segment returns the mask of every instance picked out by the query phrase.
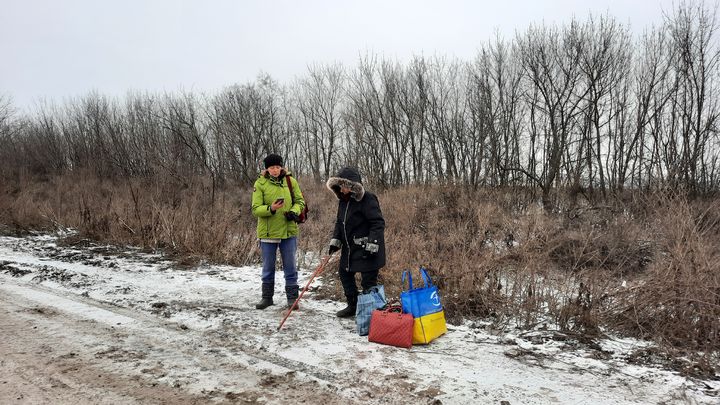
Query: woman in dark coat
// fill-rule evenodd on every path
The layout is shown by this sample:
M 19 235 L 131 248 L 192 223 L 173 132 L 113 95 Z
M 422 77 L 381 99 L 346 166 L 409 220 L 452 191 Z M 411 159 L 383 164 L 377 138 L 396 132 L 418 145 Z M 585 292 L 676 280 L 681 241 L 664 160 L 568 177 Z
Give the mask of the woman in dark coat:
M 358 296 L 358 291 L 355 279 L 355 273 L 361 273 L 361 286 L 364 291 L 377 284 L 379 270 L 385 265 L 386 258 L 385 253 L 384 232 L 385 224 L 376 195 L 365 190 L 362 184 L 359 172 L 355 169 L 346 167 L 340 170 L 337 175 L 328 179 L 327 187 L 336 194 L 339 200 L 337 215 L 333 236 L 329 248 L 329 254 L 342 249 L 339 265 L 339 275 L 347 301 L 347 307 L 337 312 L 337 317 L 349 317 L 355 315 Z

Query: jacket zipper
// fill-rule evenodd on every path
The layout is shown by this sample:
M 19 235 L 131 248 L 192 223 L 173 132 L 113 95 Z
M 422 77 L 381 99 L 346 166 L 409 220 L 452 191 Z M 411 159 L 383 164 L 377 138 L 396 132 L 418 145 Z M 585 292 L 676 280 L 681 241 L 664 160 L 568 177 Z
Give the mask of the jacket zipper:
M 266 233 L 268 238 L 270 238 L 269 230 L 269 223 L 270 217 L 266 218 Z M 282 190 L 283 186 L 282 184 L 282 180 L 280 180 L 281 192 L 284 198 L 284 193 Z M 274 198 L 273 201 L 275 200 Z
M 347 235 L 346 226 L 347 215 L 351 201 L 352 200 L 348 200 L 345 211 L 343 221 L 343 232 L 345 237 L 345 241 L 348 247 L 348 256 L 347 260 L 348 260 L 346 271 L 350 273 L 350 264 L 351 250 L 352 246 L 349 242 Z

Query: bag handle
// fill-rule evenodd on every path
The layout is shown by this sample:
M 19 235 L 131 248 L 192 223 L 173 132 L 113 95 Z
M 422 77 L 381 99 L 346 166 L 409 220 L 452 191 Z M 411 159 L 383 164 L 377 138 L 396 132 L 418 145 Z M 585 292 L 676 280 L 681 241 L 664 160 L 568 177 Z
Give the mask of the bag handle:
M 382 310 L 382 311 L 390 313 L 393 312 L 398 312 L 403 313 L 402 308 L 402 306 L 397 304 L 387 304 Z
M 387 304 L 381 308 L 376 309 L 372 312 L 378 311 L 384 316 L 386 316 L 392 314 L 397 314 L 400 318 L 403 314 L 407 314 L 402 310 L 402 306 L 398 304 Z
M 410 271 L 408 270 L 404 270 L 402 274 L 402 278 L 401 283 L 404 289 L 406 277 L 408 280 L 408 290 L 412 290 L 413 288 L 412 276 Z
M 432 287 L 434 284 L 432 282 L 431 278 L 424 267 L 420 267 L 420 273 L 424 283 L 425 287 Z
M 421 266 L 419 270 L 421 276 L 423 280 L 423 286 L 426 288 L 434 286 L 432 280 L 425 267 Z M 404 270 L 402 274 L 402 278 L 401 283 L 404 289 L 406 277 L 408 281 L 408 290 L 412 290 L 413 288 L 412 275 L 410 270 Z

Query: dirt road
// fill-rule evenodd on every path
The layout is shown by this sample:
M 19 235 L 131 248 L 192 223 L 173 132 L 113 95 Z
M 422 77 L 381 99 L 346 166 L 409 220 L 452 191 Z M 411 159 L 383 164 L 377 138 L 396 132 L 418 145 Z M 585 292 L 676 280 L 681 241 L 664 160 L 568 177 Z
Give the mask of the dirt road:
M 449 333 L 428 346 L 418 346 L 408 350 L 373 344 L 355 333 L 354 321 L 334 317 L 340 303 L 308 298 L 279 334 L 276 329 L 282 316 L 279 304 L 261 312 L 252 307 L 257 298 L 260 268 L 201 265 L 189 269 L 136 249 L 82 244 L 61 246 L 57 237 L 39 236 L 24 238 L 0 237 L 0 404 L 203 404 L 208 403 L 311 404 L 451 404 L 508 402 L 512 404 L 583 403 L 629 404 L 654 403 L 716 403 L 718 390 L 711 382 L 694 382 L 665 370 L 628 364 L 625 360 L 627 351 L 643 343 L 618 339 L 602 343 L 602 352 L 585 348 L 568 337 L 555 341 L 545 332 L 519 334 L 487 328 L 482 324 L 449 325 Z M 276 299 L 282 301 L 282 282 L 276 283 Z M 307 278 L 311 269 L 301 269 L 301 282 Z
M 297 380 L 295 371 L 288 369 L 284 373 L 271 373 L 262 370 L 264 360 L 247 355 L 245 364 L 230 362 L 213 346 L 196 347 L 197 337 L 190 331 L 163 324 L 138 314 L 116 308 L 104 308 L 96 303 L 75 301 L 55 295 L 51 292 L 4 284 L 0 300 L 0 368 L 2 374 L 0 385 L 0 404 L 56 404 L 99 403 L 128 404 L 196 404 L 212 402 L 233 403 L 352 403 L 350 399 L 341 397 L 333 392 L 334 388 L 314 379 Z M 217 382 L 228 387 L 224 390 L 212 389 L 195 395 L 185 389 L 191 375 L 176 371 L 189 369 L 212 370 Z M 65 305 L 71 304 L 81 312 L 117 321 L 114 326 L 83 317 L 75 317 L 28 299 L 23 295 L 32 295 L 37 298 Z M 208 381 L 208 386 L 217 387 L 214 381 Z
M 416 398 L 418 403 L 428 403 L 426 394 L 400 393 L 372 375 L 348 375 L 335 369 L 335 362 L 344 363 L 342 348 L 311 341 L 323 332 L 299 323 L 302 317 L 293 317 L 280 334 L 275 330 L 281 316 L 281 306 L 277 305 L 263 312 L 254 310 L 252 304 L 257 294 L 245 296 L 242 303 L 235 302 L 244 289 L 255 291 L 256 278 L 251 269 L 236 269 L 239 278 L 230 281 L 214 267 L 194 272 L 174 269 L 154 255 L 139 254 L 134 251 L 112 254 L 102 247 L 76 249 L 10 238 L 12 247 L 0 252 L 0 396 L 0 403 L 56 404 L 99 403 L 127 404 L 138 403 L 180 404 L 189 403 L 314 403 L 337 404 L 358 403 L 359 398 L 375 398 L 377 403 L 397 403 Z M 317 359 L 293 358 L 294 347 L 312 345 L 341 354 L 329 367 L 317 364 Z M 317 311 L 304 307 L 303 316 L 317 316 Z M 345 321 L 346 334 L 352 330 L 352 321 Z

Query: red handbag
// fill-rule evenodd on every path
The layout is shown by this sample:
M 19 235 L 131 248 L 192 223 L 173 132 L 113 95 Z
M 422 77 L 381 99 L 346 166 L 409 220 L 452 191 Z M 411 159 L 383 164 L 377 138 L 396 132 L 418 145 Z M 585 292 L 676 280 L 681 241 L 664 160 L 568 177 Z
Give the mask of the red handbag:
M 408 348 L 412 347 L 412 343 L 414 319 L 411 314 L 403 313 L 401 306 L 397 305 L 388 306 L 383 309 L 378 309 L 374 310 L 371 316 L 368 340 L 372 342 L 384 344 L 399 347 Z

